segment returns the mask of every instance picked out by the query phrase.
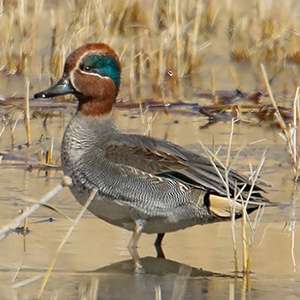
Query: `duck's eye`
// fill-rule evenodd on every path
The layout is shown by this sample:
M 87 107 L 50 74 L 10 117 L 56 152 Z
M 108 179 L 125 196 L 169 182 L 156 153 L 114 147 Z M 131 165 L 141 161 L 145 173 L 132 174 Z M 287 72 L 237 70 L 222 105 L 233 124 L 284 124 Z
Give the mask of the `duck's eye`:
M 85 72 L 91 72 L 91 67 L 82 63 L 82 65 L 81 63 L 79 67 L 80 69 L 81 70 Z

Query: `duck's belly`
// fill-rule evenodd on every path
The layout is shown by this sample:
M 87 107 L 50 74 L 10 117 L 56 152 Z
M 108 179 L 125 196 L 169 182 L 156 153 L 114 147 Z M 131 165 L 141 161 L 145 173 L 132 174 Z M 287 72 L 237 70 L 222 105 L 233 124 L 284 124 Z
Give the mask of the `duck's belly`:
M 90 204 L 88 210 L 93 214 L 99 218 L 104 220 L 109 223 L 122 228 L 129 230 L 133 230 L 135 223 L 130 214 L 130 208 L 127 206 L 121 205 L 115 201 L 111 199 L 106 199 L 96 195 Z M 79 191 L 75 188 L 70 188 L 72 193 L 76 199 L 80 204 L 84 205 L 89 196 L 89 192 L 85 192 Z
M 89 211 L 99 218 L 111 224 L 128 230 L 133 231 L 137 220 L 141 220 L 144 225 L 142 232 L 150 234 L 170 232 L 179 230 L 199 224 L 203 224 L 216 221 L 209 218 L 198 217 L 190 218 L 183 218 L 181 214 L 177 211 L 171 212 L 165 216 L 145 216 L 141 217 L 137 209 L 129 205 L 123 204 L 117 200 L 103 198 L 98 195 L 96 195 L 94 200 L 91 203 L 88 208 Z M 89 192 L 83 192 L 73 188 L 70 188 L 75 198 L 83 205 L 88 200 Z
M 174 232 L 175 231 L 184 229 L 195 225 L 200 224 L 198 220 L 192 219 L 188 220 L 184 220 L 180 219 L 176 220 L 176 217 L 172 216 L 173 217 L 163 217 L 155 218 L 148 219 L 142 231 L 149 234 L 158 233 Z

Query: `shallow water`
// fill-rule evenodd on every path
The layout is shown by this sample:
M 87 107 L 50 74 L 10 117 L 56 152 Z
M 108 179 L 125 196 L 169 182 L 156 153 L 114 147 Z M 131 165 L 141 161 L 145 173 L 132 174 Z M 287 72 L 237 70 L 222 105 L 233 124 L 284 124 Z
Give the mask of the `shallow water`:
M 233 247 L 230 222 L 193 227 L 185 230 L 167 234 L 163 242 L 166 259 L 157 258 L 154 246 L 155 235 L 142 235 L 138 248 L 142 268 L 140 273 L 134 273 L 132 260 L 127 248 L 131 233 L 110 225 L 86 212 L 58 256 L 54 268 L 42 294 L 42 299 L 238 299 L 286 299 L 291 300 L 300 298 L 300 261 L 298 220 L 300 195 L 297 184 L 293 183 L 293 174 L 289 156 L 278 129 L 267 122 L 259 125 L 257 120 L 247 120 L 235 124 L 231 154 L 232 158 L 242 148 L 232 167 L 249 176 L 250 164 L 256 169 L 266 149 L 266 158 L 260 177 L 269 184 L 267 197 L 279 206 L 267 208 L 254 235 L 251 271 L 248 281 L 243 281 L 241 273 L 235 278 L 234 271 Z M 61 181 L 62 172 L 58 170 L 45 171 L 34 168 L 28 170 L 28 165 L 37 163 L 37 153 L 50 148 L 53 140 L 53 163 L 59 163 L 60 142 L 65 128 L 74 110 L 75 104 L 58 111 L 60 115 L 48 118 L 45 125 L 43 114 L 35 114 L 31 120 L 32 145 L 28 148 L 22 112 L 13 108 L 0 106 L 1 121 L 8 124 L 0 138 L 0 153 L 15 155 L 10 160 L 2 159 L 0 166 L 0 227 L 6 224 L 32 203 L 26 200 L 38 200 Z M 25 236 L 15 233 L 10 234 L 0 242 L 0 300 L 36 298 L 47 270 L 56 256 L 56 252 L 72 223 L 66 216 L 75 219 L 81 207 L 66 188 L 49 202 L 59 213 L 43 206 L 28 218 L 29 234 Z M 126 132 L 144 133 L 150 128 L 151 134 L 185 146 L 198 153 L 203 152 L 200 142 L 213 151 L 220 148 L 218 157 L 225 162 L 232 124 L 220 122 L 204 128 L 207 121 L 205 116 L 189 111 L 174 111 L 169 114 L 147 112 L 142 118 L 139 110 L 116 109 L 115 120 L 118 128 Z M 228 66 L 234 66 L 239 75 L 239 87 L 248 92 L 263 87 L 262 81 L 256 81 L 258 66 L 245 62 L 231 62 L 228 53 L 228 44 L 224 27 L 216 36 L 212 36 L 210 51 L 206 54 L 200 71 L 185 83 L 180 99 L 205 104 L 212 104 L 206 99 L 198 99 L 196 93 L 211 89 L 210 70 L 214 69 L 216 89 L 232 90 L 238 86 L 231 77 Z M 272 84 L 276 98 L 288 106 L 287 99 L 291 100 L 298 66 L 286 65 L 275 77 Z M 19 75 L 0 76 L 0 99 L 13 96 L 24 96 L 24 77 Z M 46 74 L 41 78 L 35 74 L 41 70 L 42 60 L 38 57 L 39 62 L 27 72 L 32 84 L 30 94 L 47 87 L 50 75 Z M 59 1 L 47 1 L 41 18 L 48 18 L 50 9 L 56 10 L 58 16 L 65 12 Z M 242 249 L 241 222 L 237 220 L 236 227 L 239 270 L 242 271 Z M 51 32 L 41 26 L 40 30 L 44 36 L 42 48 L 46 40 L 50 46 Z M 143 97 L 152 97 L 150 83 L 144 82 Z M 128 99 L 128 83 L 125 78 L 120 98 Z M 269 62 L 268 67 L 272 76 L 276 73 L 276 67 Z M 18 123 L 12 136 L 10 128 L 18 118 Z M 125 65 L 124 72 L 128 79 L 129 67 Z
M 241 277 L 234 279 L 234 266 L 230 222 L 196 227 L 168 234 L 165 238 L 163 247 L 167 260 L 156 258 L 156 252 L 153 244 L 155 235 L 143 235 L 139 244 L 139 253 L 144 272 L 137 274 L 133 273 L 133 264 L 127 246 L 131 233 L 107 224 L 87 212 L 81 220 L 59 255 L 53 271 L 44 290 L 42 299 L 87 299 L 141 299 L 156 299 L 160 289 L 162 299 L 171 299 L 173 293 L 185 295 L 181 299 L 272 299 L 296 299 L 300 296 L 298 263 L 300 256 L 297 242 L 300 238 L 296 225 L 300 195 L 293 183 L 289 158 L 284 145 L 275 130 L 240 123 L 236 125 L 232 149 L 232 155 L 235 149 L 245 145 L 234 167 L 244 173 L 249 173 L 249 162 L 256 167 L 266 147 L 268 146 L 265 165 L 261 174 L 262 179 L 271 183 L 272 187 L 268 188 L 268 198 L 275 202 L 279 202 L 281 206 L 267 208 L 255 234 L 250 281 L 247 289 Z M 1 299 L 30 299 L 36 297 L 43 278 L 60 244 L 71 224 L 65 217 L 46 208 L 41 208 L 28 219 L 29 234 L 25 237 L 14 232 L 1 241 L 0 254 L 0 283 Z M 4 159 L 0 174 L 1 190 L 1 226 L 18 215 L 19 210 L 31 204 L 23 201 L 27 198 L 37 200 L 61 181 L 61 171 L 50 171 L 49 176 L 45 176 L 45 172 L 36 170 L 29 171 L 12 166 L 8 167 Z M 199 116 L 190 117 L 174 114 L 167 117 L 161 112 L 152 123 L 152 134 L 186 146 L 197 152 L 202 152 L 199 140 L 210 148 L 214 137 L 215 148 L 223 144 L 219 155 L 221 159 L 225 159 L 230 131 L 230 124 L 219 123 L 205 129 L 198 129 L 207 121 Z M 48 137 L 54 137 L 54 157 L 59 157 L 59 147 L 64 128 L 70 117 L 68 114 L 65 118 L 57 117 L 48 121 L 44 128 L 40 119 L 32 119 L 33 140 L 37 141 L 42 133 Z M 144 132 L 146 127 L 136 115 L 135 111 L 116 110 L 115 115 L 117 126 L 127 132 Z M 81 207 L 73 198 L 67 188 L 49 202 L 57 209 L 74 219 Z M 34 158 L 35 148 L 41 147 L 40 143 L 34 144 L 29 150 L 25 147 L 18 147 L 26 142 L 24 127 L 20 124 L 17 128 L 14 154 Z M 241 223 L 237 222 L 237 243 L 239 259 L 239 270 L 242 270 Z M 6 131 L 1 138 L 1 151 L 9 151 L 11 147 L 10 132 Z M 260 140 L 257 144 L 246 145 Z M 44 146 L 50 142 L 45 140 Z

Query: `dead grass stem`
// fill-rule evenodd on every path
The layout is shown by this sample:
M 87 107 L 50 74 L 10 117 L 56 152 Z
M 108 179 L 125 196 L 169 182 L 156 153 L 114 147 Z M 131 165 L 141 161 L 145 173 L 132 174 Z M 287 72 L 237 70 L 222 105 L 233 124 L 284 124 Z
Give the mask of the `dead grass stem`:
M 242 260 L 244 279 L 249 280 L 249 275 L 252 259 L 252 254 L 253 244 L 255 237 L 255 233 L 262 215 L 263 211 L 262 207 L 259 207 L 254 222 L 251 221 L 247 212 L 247 208 L 254 188 L 257 183 L 259 174 L 260 174 L 266 155 L 266 149 L 263 154 L 256 170 L 255 171 L 251 165 L 250 168 L 251 173 L 249 177 L 249 181 L 251 184 L 249 191 L 247 193 L 247 199 L 242 199 L 243 210 L 242 217 L 242 230 L 241 234 L 242 244 L 243 262 Z M 241 187 L 236 189 L 234 197 L 231 194 L 229 186 L 229 176 L 234 160 L 236 160 L 243 147 L 239 148 L 231 162 L 230 163 L 234 126 L 234 121 L 232 120 L 231 130 L 229 139 L 227 155 L 225 165 L 208 149 L 200 142 L 203 149 L 210 158 L 213 165 L 221 180 L 225 186 L 227 191 L 227 197 L 232 200 L 231 213 L 231 227 L 233 246 L 234 265 L 236 274 L 238 273 L 238 261 L 236 223 L 235 217 L 236 209 L 236 201 L 241 198 L 243 190 L 247 187 L 246 183 Z M 220 168 L 224 168 L 224 175 L 222 175 Z M 249 235 L 247 228 L 251 229 Z
M 266 86 L 273 106 L 275 110 L 275 116 L 277 120 L 282 132 L 278 135 L 285 141 L 287 148 L 291 161 L 294 173 L 294 180 L 297 181 L 299 176 L 300 170 L 300 157 L 298 144 L 299 134 L 299 124 L 298 126 L 300 114 L 299 91 L 299 87 L 297 87 L 294 98 L 293 105 L 293 119 L 291 123 L 288 127 L 283 119 L 273 95 L 268 79 L 266 71 L 264 65 L 260 64 L 261 69 L 264 82 Z
M 83 206 L 81 210 L 75 219 L 73 224 L 70 227 L 64 238 L 57 249 L 54 257 L 50 264 L 46 274 L 45 275 L 37 296 L 37 299 L 41 299 L 42 294 L 50 276 L 53 269 L 55 265 L 57 258 L 61 251 L 63 247 L 72 233 L 75 228 L 90 204 L 93 200 L 95 196 L 98 191 L 98 189 L 94 188 L 91 193 L 85 204 Z
M 54 188 L 48 193 L 43 197 L 41 198 L 39 202 L 34 204 L 17 217 L 7 224 L 0 229 L 0 241 L 6 237 L 9 233 L 19 226 L 22 221 L 26 218 L 27 218 L 38 209 L 43 205 L 45 204 L 61 191 L 65 186 L 70 185 L 70 180 L 68 177 L 64 177 L 61 183 Z
M 29 91 L 30 83 L 28 78 L 27 77 L 25 81 L 26 91 L 26 95 L 24 101 L 25 99 L 25 123 L 27 136 L 27 140 L 28 146 L 31 144 L 31 135 L 30 118 L 30 113 L 29 96 Z

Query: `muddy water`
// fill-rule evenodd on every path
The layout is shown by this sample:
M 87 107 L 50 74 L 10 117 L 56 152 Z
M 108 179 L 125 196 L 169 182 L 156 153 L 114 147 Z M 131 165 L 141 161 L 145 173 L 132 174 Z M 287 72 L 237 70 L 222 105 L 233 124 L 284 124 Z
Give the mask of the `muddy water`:
M 53 271 L 44 290 L 42 299 L 156 299 L 161 292 L 161 299 L 171 299 L 175 295 L 183 295 L 182 299 L 275 299 L 297 299 L 300 294 L 299 282 L 300 278 L 298 241 L 300 237 L 296 225 L 299 206 L 299 193 L 293 184 L 290 163 L 284 144 L 274 129 L 258 127 L 245 123 L 235 125 L 232 153 L 243 145 L 244 146 L 234 167 L 245 174 L 249 173 L 249 163 L 256 167 L 267 146 L 266 160 L 261 177 L 273 185 L 268 190 L 268 197 L 273 201 L 282 203 L 278 208 L 267 208 L 255 234 L 250 281 L 247 288 L 241 278 L 235 279 L 233 275 L 234 266 L 230 223 L 216 224 L 192 228 L 167 235 L 164 241 L 165 260 L 156 257 L 156 252 L 153 243 L 155 235 L 143 235 L 139 245 L 139 252 L 144 273 L 134 274 L 131 257 L 126 247 L 131 234 L 97 219 L 87 212 L 81 220 L 58 257 Z M 47 269 L 55 256 L 56 250 L 71 225 L 70 221 L 64 216 L 46 208 L 41 208 L 28 219 L 30 233 L 25 237 L 14 232 L 1 242 L 0 253 L 0 299 L 31 299 L 37 296 Z M 27 199 L 37 200 L 61 181 L 62 172 L 53 170 L 46 178 L 45 172 L 36 170 L 27 171 L 19 167 L 8 166 L 9 161 L 4 161 L 0 174 L 1 196 L 1 226 L 18 215 L 19 210 L 31 204 L 23 201 Z M 206 122 L 204 117 L 172 114 L 168 117 L 161 113 L 154 120 L 151 128 L 152 134 L 186 146 L 197 152 L 202 152 L 199 140 L 210 148 L 213 142 L 215 148 L 222 146 L 219 159 L 225 159 L 227 151 L 226 147 L 230 134 L 230 124 L 219 123 L 205 129 L 198 129 Z M 58 117 L 48 120 L 46 127 L 40 118 L 32 119 L 33 146 L 29 149 L 22 145 L 26 142 L 24 125 L 18 124 L 15 134 L 15 155 L 34 157 L 37 149 L 49 146 L 50 141 L 44 139 L 41 143 L 37 142 L 42 134 L 46 137 L 54 137 L 54 159 L 59 157 L 60 141 L 66 124 L 71 116 L 67 114 L 64 118 Z M 124 131 L 143 133 L 147 127 L 141 120 L 136 111 L 116 110 L 115 115 L 117 126 Z M 50 202 L 54 207 L 71 218 L 75 218 L 81 207 L 66 188 Z M 6 130 L 1 139 L 1 151 L 9 151 L 11 147 L 10 131 Z M 242 269 L 241 226 L 238 221 L 236 229 L 240 271 Z M 146 113 L 145 120 L 153 116 Z

